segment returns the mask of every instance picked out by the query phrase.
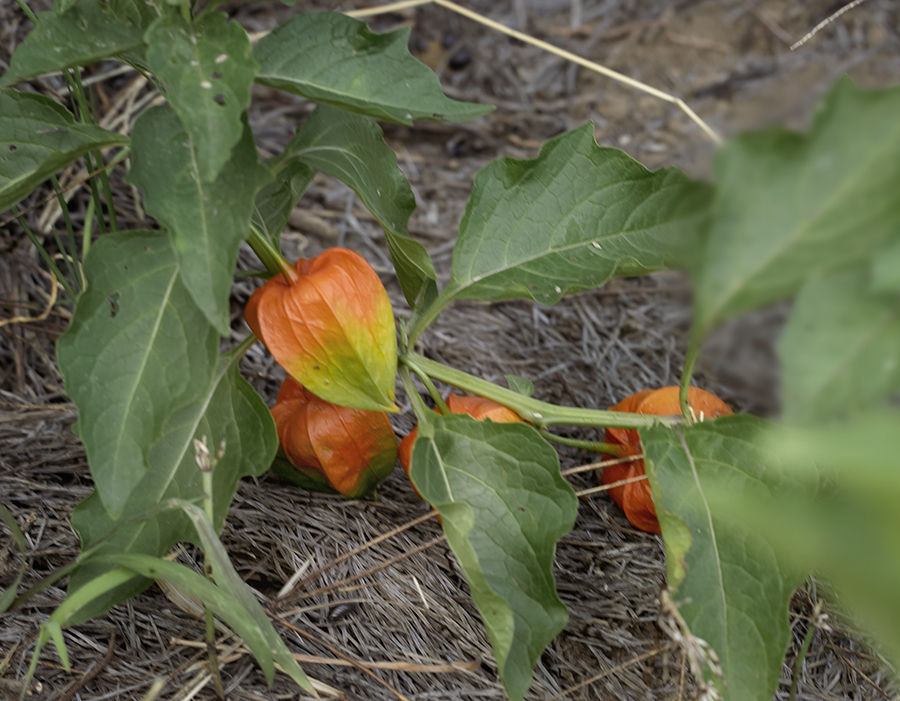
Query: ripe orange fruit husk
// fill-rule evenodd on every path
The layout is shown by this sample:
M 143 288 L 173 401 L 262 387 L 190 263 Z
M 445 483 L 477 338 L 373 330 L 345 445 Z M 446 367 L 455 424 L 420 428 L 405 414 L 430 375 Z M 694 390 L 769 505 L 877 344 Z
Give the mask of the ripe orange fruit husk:
M 630 523 L 641 530 L 657 534 L 661 532 L 648 480 L 645 479 L 609 489 L 608 493 L 624 512 Z M 679 387 L 673 386 L 655 390 L 649 389 L 631 395 L 612 407 L 610 411 L 660 415 L 677 415 L 681 413 L 679 398 Z M 698 420 L 714 418 L 734 413 L 725 403 L 710 393 L 691 386 L 688 395 L 689 402 Z M 605 485 L 646 475 L 643 459 L 606 467 L 600 474 L 600 482 Z M 640 455 L 642 450 L 638 431 L 633 429 L 607 428 L 605 432 L 605 442 L 624 446 L 627 455 Z
M 347 408 L 329 403 L 317 397 L 289 376 L 283 383 L 271 412 L 275 421 L 281 447 L 286 456 L 294 467 L 315 479 L 321 475 L 333 489 L 349 497 L 356 498 L 367 496 L 394 470 L 397 458 L 397 440 L 386 414 L 382 412 Z

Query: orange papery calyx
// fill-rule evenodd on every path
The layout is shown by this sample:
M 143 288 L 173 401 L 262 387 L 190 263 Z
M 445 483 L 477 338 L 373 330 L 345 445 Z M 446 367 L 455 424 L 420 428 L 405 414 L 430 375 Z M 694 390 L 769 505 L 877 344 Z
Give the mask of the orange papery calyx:
M 646 478 L 609 489 L 610 496 L 622 509 L 630 523 L 642 531 L 659 534 L 661 530 L 652 497 L 650 485 Z M 679 398 L 680 387 L 672 386 L 656 390 L 648 389 L 631 395 L 612 407 L 611 411 L 658 415 L 677 415 L 681 413 Z M 725 403 L 710 393 L 695 387 L 690 387 L 687 399 L 697 420 L 712 419 L 734 413 Z M 645 466 L 642 459 L 608 466 L 601 472 L 600 481 L 604 485 L 645 476 Z M 643 453 L 638 431 L 634 429 L 606 428 L 605 439 L 607 443 L 623 446 L 626 455 L 635 456 Z
M 338 405 L 370 410 L 395 412 L 394 391 L 397 366 L 397 340 L 392 306 L 382 283 L 372 267 L 358 254 L 343 248 L 330 248 L 315 258 L 298 260 L 293 267 L 297 276 L 276 275 L 252 294 L 244 311 L 249 326 L 287 373 L 316 396 Z
M 282 451 L 294 467 L 315 479 L 324 477 L 329 486 L 347 497 L 358 498 L 370 495 L 381 482 L 391 474 L 397 462 L 397 439 L 385 412 L 354 409 L 335 405 L 320 399 L 290 377 L 283 383 L 271 412 L 274 418 Z
M 466 414 L 477 420 L 483 420 L 487 419 L 499 423 L 525 422 L 515 411 L 492 400 L 476 396 L 459 396 L 451 393 L 447 398 L 446 404 L 451 414 Z M 417 437 L 418 429 L 416 428 L 401 440 L 398 452 L 400 463 L 405 473 L 409 476 L 411 456 L 414 444 Z M 417 495 L 421 496 L 413 484 Z

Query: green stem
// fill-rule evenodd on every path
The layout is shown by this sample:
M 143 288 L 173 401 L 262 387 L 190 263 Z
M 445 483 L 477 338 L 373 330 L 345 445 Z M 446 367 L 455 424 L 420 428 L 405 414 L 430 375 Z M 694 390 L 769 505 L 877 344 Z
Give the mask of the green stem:
M 251 225 L 247 242 L 271 274 L 275 275 L 282 274 L 289 285 L 296 284 L 300 277 L 296 270 L 272 243 L 259 229 Z
M 615 457 L 624 457 L 627 451 L 624 447 L 620 445 L 594 441 L 574 439 L 556 435 L 545 430 L 541 429 L 539 432 L 544 439 L 563 445 L 603 453 Z
M 796 693 L 802 673 L 802 668 L 812 640 L 813 635 L 817 627 L 818 610 L 813 613 L 813 620 L 807 631 L 797 657 L 794 663 L 792 673 L 792 679 L 789 694 L 788 701 L 795 701 Z
M 37 17 L 24 0 L 16 0 L 20 7 L 34 24 L 37 25 L 38 23 Z
M 503 404 L 517 413 L 525 420 L 539 428 L 545 428 L 552 425 L 562 425 L 599 426 L 637 429 L 661 424 L 670 426 L 682 423 L 681 417 L 672 417 L 563 407 L 539 401 L 469 374 L 426 358 L 416 353 L 411 352 L 400 356 L 401 362 L 417 372 L 426 374 L 435 379 Z
M 449 408 L 441 396 L 431 379 L 427 374 L 419 372 L 416 368 L 412 368 L 415 370 L 425 386 L 436 405 L 442 415 L 447 415 L 451 413 Z
M 45 262 L 55 275 L 70 297 L 74 301 L 77 297 L 72 287 L 44 247 L 25 222 L 23 217 L 19 215 L 16 206 L 11 209 L 17 217 L 18 222 L 23 228 Z
M 427 415 L 428 409 L 415 387 L 412 380 L 408 367 L 404 365 L 399 368 L 398 373 L 405 391 L 409 399 L 417 419 L 417 424 L 427 421 Z
M 82 279 L 81 263 L 78 257 L 74 230 L 67 204 L 63 195 L 62 190 L 56 175 L 52 175 L 50 179 L 58 200 L 64 219 L 69 238 L 67 252 L 75 271 L 74 278 L 77 287 L 81 288 Z
M 703 336 L 699 329 L 695 328 L 692 332 L 688 347 L 682 372 L 679 396 L 680 405 L 683 417 L 689 423 L 693 422 L 688 399 L 688 395 L 693 372 L 699 353 Z

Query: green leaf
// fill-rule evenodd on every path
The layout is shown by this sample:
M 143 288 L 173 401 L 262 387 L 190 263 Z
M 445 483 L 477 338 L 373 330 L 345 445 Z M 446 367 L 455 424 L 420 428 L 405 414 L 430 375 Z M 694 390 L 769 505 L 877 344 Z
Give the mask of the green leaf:
M 798 296 L 778 347 L 782 368 L 783 415 L 786 421 L 811 422 L 831 419 L 875 404 L 900 388 L 900 298 L 895 294 L 879 294 L 871 291 L 871 281 L 866 271 L 854 271 L 808 282 Z
M 569 616 L 557 595 L 552 572 L 556 542 L 573 527 L 577 509 L 577 497 L 560 474 L 557 454 L 533 429 L 525 425 L 478 422 L 466 416 L 449 416 L 428 417 L 428 423 L 420 423 L 419 436 L 413 447 L 410 477 L 420 492 L 438 511 L 449 543 L 459 561 L 484 622 L 506 692 L 513 701 L 523 698 L 531 683 L 534 665 L 545 647 L 564 627 Z
M 244 133 L 229 162 L 213 183 L 203 181 L 197 168 L 196 149 L 191 137 L 186 133 L 174 111 L 164 105 L 150 109 L 139 117 L 133 128 L 133 164 L 127 179 L 144 192 L 146 209 L 170 231 L 182 281 L 196 302 L 222 337 L 229 335 L 230 313 L 229 297 L 239 246 L 247 235 L 256 192 L 270 176 L 267 169 L 260 165 L 252 134 L 245 118 Z
M 276 178 L 261 188 L 256 197 L 251 222 L 272 240 L 279 249 L 280 235 L 288 221 L 290 215 L 314 177 L 316 171 L 297 160 L 289 162 L 274 174 Z
M 408 303 L 412 306 L 426 280 L 437 280 L 432 262 L 423 245 L 409 236 L 407 228 L 410 215 L 415 210 L 416 202 L 408 182 L 398 167 L 395 153 L 384 143 L 382 131 L 372 119 L 320 104 L 304 122 L 281 158 L 297 158 L 307 165 L 337 178 L 353 189 L 382 226 L 401 286 Z
M 0 613 L 6 612 L 16 597 L 18 587 L 22 580 L 25 572 L 25 558 L 27 550 L 27 542 L 15 518 L 6 507 L 0 504 L 0 519 L 6 524 L 9 529 L 13 539 L 21 554 L 21 560 L 19 565 L 18 572 L 14 580 L 6 590 L 0 592 Z
M 296 14 L 258 42 L 253 53 L 260 66 L 257 82 L 325 104 L 396 123 L 411 125 L 414 119 L 465 121 L 487 113 L 493 107 L 453 101 L 445 96 L 434 73 L 408 52 L 409 27 L 383 34 L 373 34 L 365 23 L 335 12 Z
M 72 524 L 79 534 L 84 550 L 99 543 L 96 554 L 137 553 L 162 556 L 178 541 L 197 542 L 195 530 L 186 516 L 180 513 L 155 513 L 153 508 L 171 497 L 198 501 L 202 496 L 201 476 L 194 458 L 193 439 L 207 438 L 209 446 L 217 446 L 225 439 L 226 451 L 213 472 L 214 527 L 221 530 L 239 479 L 245 475 L 260 476 L 271 464 L 278 447 L 277 435 L 270 412 L 260 397 L 240 375 L 237 365 L 239 354 L 221 357 L 216 372 L 203 397 L 170 416 L 160 435 L 150 447 L 151 471 L 132 493 L 122 518 L 112 520 L 94 493 L 78 505 L 72 515 Z M 151 582 L 138 578 L 94 603 L 96 608 L 81 611 L 84 621 L 144 590 Z M 106 567 L 89 561 L 73 573 L 69 587 L 70 591 L 77 591 L 83 584 L 105 571 Z M 153 515 L 145 520 L 129 521 L 126 517 L 148 511 Z
M 524 160 L 505 158 L 491 163 L 476 176 L 474 190 L 468 202 L 453 256 L 451 279 L 441 297 L 486 300 L 530 298 L 543 304 L 554 304 L 564 295 L 596 288 L 615 275 L 635 275 L 672 266 L 684 266 L 698 241 L 698 216 L 705 210 L 708 188 L 691 182 L 676 168 L 651 172 L 617 149 L 598 147 L 591 122 L 546 142 L 537 158 Z
M 182 508 L 191 520 L 202 543 L 217 585 L 229 593 L 238 603 L 241 609 L 248 613 L 270 656 L 298 685 L 315 695 L 315 691 L 305 674 L 274 629 L 266 613 L 254 595 L 234 568 L 222 544 L 202 509 L 192 504 L 183 503 Z M 267 671 L 267 680 L 271 686 L 272 673 Z M 245 640 L 244 634 L 238 631 Z
M 738 136 L 725 145 L 714 159 L 719 194 L 702 263 L 697 275 L 695 298 L 697 333 L 705 334 L 714 324 L 729 317 L 776 301 L 795 293 L 809 277 L 865 262 L 875 251 L 900 237 L 897 223 L 900 218 L 900 119 L 900 87 L 868 92 L 856 89 L 847 77 L 840 80 L 819 108 L 808 136 L 778 128 Z
M 38 13 L 38 25 L 16 49 L 10 62 L 10 70 L 0 78 L 0 85 L 10 85 L 32 77 L 76 66 L 86 65 L 127 52 L 140 49 L 143 44 L 143 30 L 133 16 L 117 11 L 122 3 L 110 4 L 96 0 L 83 0 L 62 13 L 46 12 Z
M 669 587 L 691 634 L 708 642 L 717 654 L 724 674 L 724 684 L 706 669 L 703 676 L 730 701 L 771 699 L 777 687 L 785 654 L 790 639 L 789 604 L 794 589 L 804 580 L 806 572 L 780 557 L 773 546 L 754 529 L 733 521 L 728 510 L 716 509 L 709 495 L 728 491 L 748 499 L 767 499 L 778 493 L 803 494 L 798 479 L 785 474 L 778 454 L 762 450 L 760 443 L 768 425 L 764 420 L 744 414 L 676 429 L 657 427 L 640 430 L 646 465 L 666 548 Z
M 900 473 L 897 469 L 897 457 L 900 452 L 900 412 L 883 410 L 861 413 L 843 422 L 838 431 L 831 425 L 804 429 L 784 428 L 771 432 L 766 447 L 784 458 L 785 463 L 793 468 L 811 459 L 829 470 L 830 492 L 815 499 L 792 499 L 788 494 L 766 502 L 736 499 L 734 495 L 722 495 L 722 506 L 770 538 L 783 556 L 819 573 L 836 587 L 842 605 L 876 638 L 894 665 L 900 665 L 900 562 Z
M 228 22 L 225 13 L 214 13 L 189 26 L 179 14 L 170 13 L 155 22 L 145 35 L 148 46 L 146 57 L 149 67 L 166 84 L 168 101 L 177 114 L 189 137 L 197 174 L 203 183 L 213 183 L 231 156 L 232 148 L 239 142 L 245 129 L 242 116 L 251 99 L 250 89 L 258 67 L 251 55 L 251 45 L 246 31 L 236 22 Z
M 91 150 L 108 146 L 129 144 L 129 138 L 98 127 L 78 124 L 65 108 L 45 96 L 8 89 L 0 89 L 0 211 L 6 210 L 17 203 L 48 177 Z
M 155 478 L 150 473 L 150 447 L 169 416 L 203 396 L 214 374 L 218 344 L 216 334 L 181 283 L 177 261 L 167 237 L 148 232 L 104 236 L 93 245 L 83 268 L 89 285 L 78 300 L 72 322 L 57 344 L 57 356 L 67 391 L 79 409 L 79 429 L 100 498 L 113 519 L 120 518 L 133 491 L 145 477 Z
M 900 292 L 900 242 L 892 245 L 878 254 L 873 261 L 873 278 L 872 282 L 873 290 L 879 292 Z
M 509 384 L 510 389 L 524 396 L 528 397 L 532 396 L 534 389 L 534 383 L 527 378 L 516 375 L 509 374 L 504 376 Z

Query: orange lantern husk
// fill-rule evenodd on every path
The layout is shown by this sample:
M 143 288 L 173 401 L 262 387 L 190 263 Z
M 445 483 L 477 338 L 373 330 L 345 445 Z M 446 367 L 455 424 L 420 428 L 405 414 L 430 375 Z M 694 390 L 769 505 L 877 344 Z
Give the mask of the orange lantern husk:
M 375 271 L 360 255 L 343 248 L 330 248 L 315 258 L 298 260 L 294 266 L 299 275 L 291 281 L 278 274 L 254 292 L 245 308 L 245 318 L 251 329 L 290 376 L 315 395 L 332 403 L 360 409 L 395 412 L 394 391 L 397 367 L 397 340 L 392 306 L 384 287 Z
M 317 397 L 291 378 L 287 378 L 280 389 L 276 403 L 271 411 L 275 421 L 281 447 L 285 455 L 294 467 L 308 475 L 323 477 L 332 488 L 348 497 L 357 498 L 368 496 L 394 470 L 397 458 L 397 440 L 386 414 L 382 412 L 355 409 L 334 405 Z
M 631 524 L 643 531 L 659 534 L 661 530 L 653 501 L 649 482 L 645 479 L 609 489 L 608 494 L 623 511 Z M 649 389 L 631 395 L 609 409 L 612 411 L 659 415 L 677 415 L 681 413 L 679 397 L 680 388 L 675 386 L 655 390 Z M 733 413 L 730 408 L 714 395 L 698 388 L 690 387 L 688 395 L 689 404 L 698 420 L 715 418 Z M 646 475 L 643 459 L 609 466 L 600 473 L 600 482 L 605 485 Z M 605 432 L 605 442 L 623 446 L 627 455 L 641 455 L 642 449 L 638 431 L 633 429 L 607 428 Z

